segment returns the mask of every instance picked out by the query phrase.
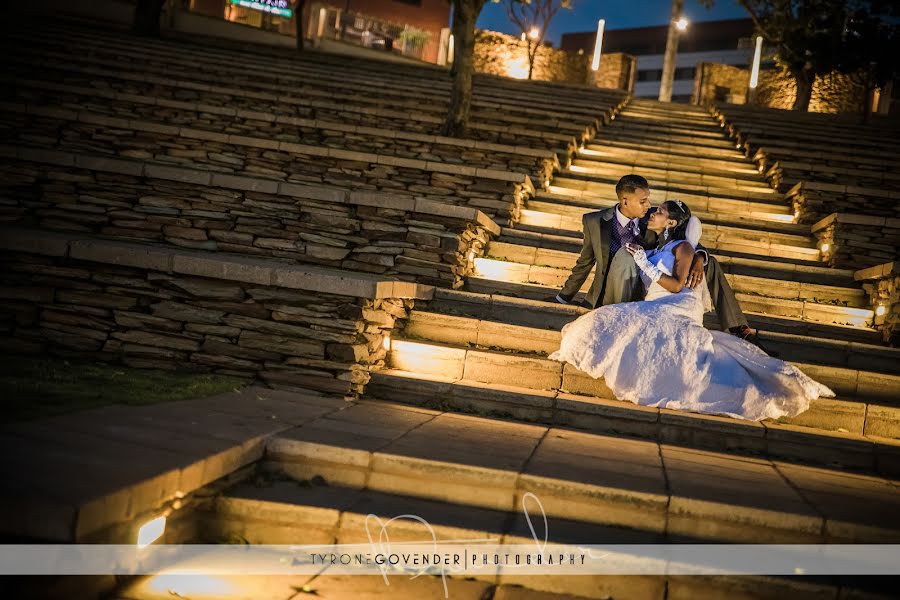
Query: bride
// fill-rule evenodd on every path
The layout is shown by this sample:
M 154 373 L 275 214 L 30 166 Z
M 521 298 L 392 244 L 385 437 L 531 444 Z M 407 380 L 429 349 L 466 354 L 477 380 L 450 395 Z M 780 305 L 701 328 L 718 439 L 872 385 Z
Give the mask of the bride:
M 707 330 L 703 325 L 704 301 L 701 294 L 707 285 L 692 289 L 685 285 L 695 250 L 685 238 L 691 210 L 679 200 L 668 200 L 650 217 L 647 228 L 658 234 L 659 246 L 648 252 L 636 245 L 626 245 L 638 265 L 647 294 L 644 301 L 607 305 L 585 314 L 562 328 L 561 347 L 548 358 L 570 363 L 595 378 L 603 377 L 617 398 L 641 405 L 723 415 L 752 420 L 793 416 L 808 410 L 810 401 L 820 397 L 833 397 L 834 393 L 793 366 L 767 355 L 756 346 L 723 332 Z

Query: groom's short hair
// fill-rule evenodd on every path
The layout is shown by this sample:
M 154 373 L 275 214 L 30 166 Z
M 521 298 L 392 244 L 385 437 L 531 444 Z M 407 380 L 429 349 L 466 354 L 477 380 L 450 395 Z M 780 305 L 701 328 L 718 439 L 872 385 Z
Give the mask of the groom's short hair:
M 621 197 L 622 193 L 633 193 L 638 189 L 642 189 L 649 190 L 649 183 L 644 177 L 634 174 L 630 174 L 622 177 L 617 183 L 615 188 L 617 196 Z

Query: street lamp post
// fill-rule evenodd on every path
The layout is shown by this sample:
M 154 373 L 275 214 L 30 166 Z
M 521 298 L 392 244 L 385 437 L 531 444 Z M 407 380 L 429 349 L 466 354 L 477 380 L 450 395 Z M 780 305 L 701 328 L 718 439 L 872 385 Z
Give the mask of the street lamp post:
M 669 23 L 661 84 L 660 83 L 659 101 L 667 102 L 671 101 L 677 50 L 679 31 L 683 31 L 687 28 L 688 22 L 682 15 L 684 0 L 673 0 L 672 5 L 671 18 Z
M 758 83 L 761 58 L 761 49 L 763 40 L 762 36 L 757 36 L 755 42 L 755 48 L 749 83 L 748 89 L 747 100 L 748 104 L 752 103 L 755 96 Z
M 600 19 L 598 22 L 598 28 L 595 40 L 595 46 L 592 61 L 592 71 L 599 71 L 603 35 L 605 26 L 605 19 Z

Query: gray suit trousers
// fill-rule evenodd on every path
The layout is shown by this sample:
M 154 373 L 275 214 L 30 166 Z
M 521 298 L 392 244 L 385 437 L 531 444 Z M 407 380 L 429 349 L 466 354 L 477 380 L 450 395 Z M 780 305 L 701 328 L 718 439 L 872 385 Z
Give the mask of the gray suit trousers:
M 641 300 L 645 294 L 638 267 L 629 253 L 623 247 L 615 255 L 609 266 L 603 291 L 602 305 Z M 718 261 L 710 255 L 704 272 L 712 302 L 723 330 L 749 325 Z

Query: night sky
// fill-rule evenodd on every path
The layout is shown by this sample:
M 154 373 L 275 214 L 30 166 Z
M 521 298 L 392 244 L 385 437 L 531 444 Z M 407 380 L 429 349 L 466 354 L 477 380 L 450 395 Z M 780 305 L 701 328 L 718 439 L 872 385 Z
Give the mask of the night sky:
M 560 10 L 551 23 L 548 41 L 558 48 L 561 34 L 571 32 L 596 31 L 598 18 L 606 18 L 606 30 L 667 24 L 671 10 L 671 0 L 572 0 L 572 10 Z M 733 0 L 716 0 L 715 6 L 711 9 L 702 8 L 696 0 L 685 0 L 684 15 L 693 22 L 739 18 L 747 18 L 747 13 Z M 519 34 L 508 20 L 503 5 L 489 1 L 485 6 L 477 23 L 478 28 L 513 34 Z

